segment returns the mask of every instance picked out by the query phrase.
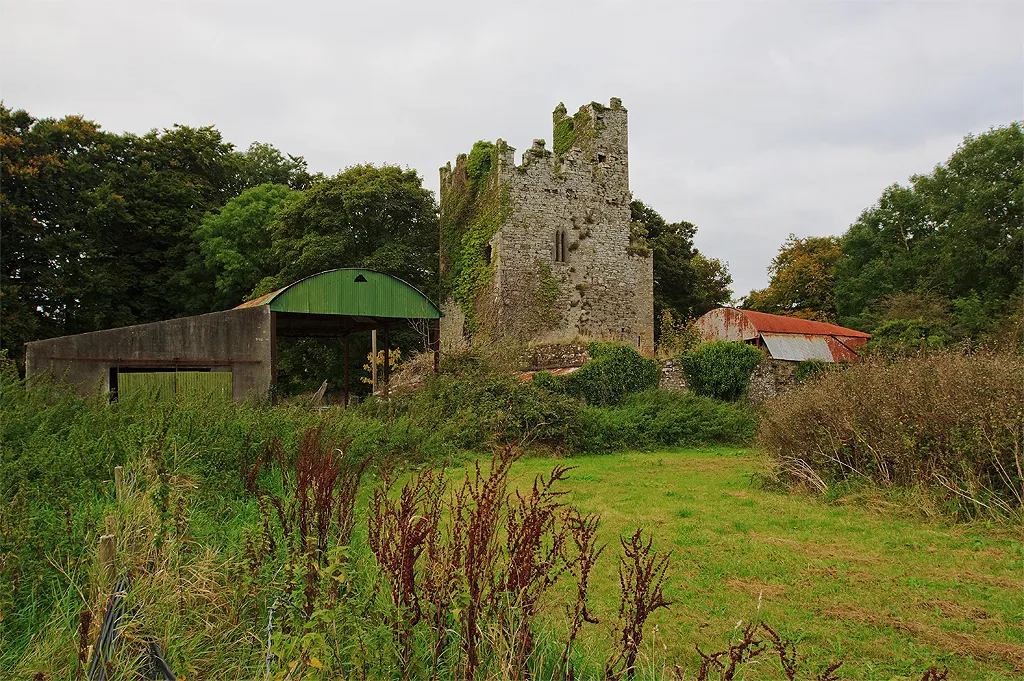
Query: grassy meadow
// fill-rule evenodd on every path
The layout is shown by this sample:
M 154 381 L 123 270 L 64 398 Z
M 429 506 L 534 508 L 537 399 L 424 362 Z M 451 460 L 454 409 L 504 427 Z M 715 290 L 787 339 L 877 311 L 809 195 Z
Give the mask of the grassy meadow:
M 80 398 L 54 385 L 28 386 L 0 370 L 0 678 L 84 679 L 111 589 L 96 559 L 99 536 L 114 528 L 119 574 L 132 573 L 128 612 L 107 679 L 137 679 L 149 639 L 157 639 L 178 679 L 522 679 L 863 680 L 1018 679 L 1024 675 L 1024 526 L 1013 504 L 1024 501 L 1024 489 L 1012 466 L 1021 459 L 1019 365 L 985 356 L 970 361 L 949 355 L 914 361 L 913 367 L 878 362 L 827 375 L 761 410 L 704 396 L 646 390 L 604 402 L 610 369 L 588 383 L 539 385 L 508 377 L 440 376 L 412 395 L 340 409 L 176 400 Z M 880 395 L 840 414 L 819 409 L 835 392 Z M 548 488 L 534 483 L 557 467 L 569 469 Z M 112 479 L 118 465 L 129 473 L 119 500 Z M 629 559 L 624 542 L 640 528 L 642 535 Z M 957 394 L 970 409 L 941 410 Z M 727 659 L 742 653 L 743 663 L 730 672 Z
M 583 628 L 575 659 L 584 677 L 599 676 L 613 638 L 610 628 L 618 603 L 618 541 L 639 526 L 653 537 L 655 550 L 672 551 L 665 594 L 672 603 L 648 619 L 638 667 L 638 679 L 669 679 L 678 665 L 685 678 L 694 678 L 701 661 L 694 646 L 711 653 L 736 642 L 743 624 L 761 620 L 795 643 L 807 677 L 840 659 L 839 679 L 919 679 L 927 667 L 949 668 L 951 679 L 1017 679 L 1024 670 L 1024 535 L 1017 529 L 907 516 L 906 506 L 876 494 L 828 503 L 816 497 L 764 489 L 757 480 L 765 465 L 758 454 L 736 447 L 709 447 L 611 455 L 581 456 L 558 462 L 545 457 L 522 458 L 511 467 L 510 486 L 526 492 L 537 475 L 546 475 L 556 463 L 574 466 L 560 490 L 567 491 L 564 501 L 601 517 L 597 543 L 607 545 L 591 578 L 591 612 L 601 623 Z M 189 678 L 200 678 L 221 667 L 228 678 L 245 678 L 261 670 L 263 633 L 269 600 L 264 592 L 249 599 L 232 584 L 232 568 L 246 529 L 258 525 L 258 510 L 251 500 L 228 504 L 214 512 L 193 503 L 192 540 L 182 565 L 167 569 L 168 581 L 140 597 L 160 612 L 161 593 L 181 588 L 204 591 L 186 601 L 196 611 L 167 624 L 168 658 Z M 75 612 L 89 605 L 87 582 L 72 589 L 58 605 L 65 615 L 50 621 L 18 660 L 7 659 L 8 671 L 27 677 L 37 669 L 65 679 L 74 657 Z M 541 630 L 557 636 L 565 627 L 564 605 L 571 601 L 570 585 L 558 586 L 544 596 Z M 356 501 L 353 545 L 365 546 L 367 507 L 377 477 L 369 474 Z M 766 656 L 742 667 L 742 679 L 783 679 L 777 662 Z M 119 512 L 157 522 L 131 501 Z M 448 482 L 458 482 L 472 463 L 447 470 Z M 153 564 L 152 553 L 135 559 L 135 565 Z M 312 668 L 302 678 L 323 678 Z M 225 650 L 224 640 L 233 641 L 234 650 Z M 151 493 L 136 502 L 148 506 Z M 108 499 L 107 510 L 119 508 Z M 270 678 L 299 678 L 277 674 Z
M 653 533 L 656 548 L 672 549 L 671 576 L 666 593 L 675 603 L 651 616 L 649 635 L 655 625 L 655 666 L 677 664 L 692 671 L 699 663 L 694 643 L 706 651 L 717 650 L 736 636 L 737 622 L 760 618 L 796 642 L 799 653 L 820 665 L 841 659 L 840 679 L 918 679 L 928 666 L 949 667 L 951 679 L 1015 679 L 1024 673 L 1024 531 L 974 524 L 948 525 L 941 521 L 906 516 L 902 506 L 879 497 L 830 504 L 809 496 L 765 490 L 754 481 L 765 465 L 757 454 L 733 447 L 573 458 L 569 497 L 582 510 L 601 514 L 600 541 L 609 544 L 593 582 L 594 609 L 609 616 L 617 605 L 618 589 L 614 555 L 619 534 L 630 534 L 638 524 Z M 521 484 L 550 469 L 550 460 L 526 459 L 513 470 Z M 745 678 L 778 678 L 777 666 L 767 660 L 747 670 Z

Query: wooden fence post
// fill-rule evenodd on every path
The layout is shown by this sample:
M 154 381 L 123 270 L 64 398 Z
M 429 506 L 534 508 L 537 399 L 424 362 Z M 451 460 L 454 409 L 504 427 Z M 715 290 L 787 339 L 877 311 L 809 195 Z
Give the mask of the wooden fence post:
M 116 577 L 116 536 L 112 534 L 106 534 L 100 537 L 99 555 L 100 563 L 101 583 L 105 585 L 112 585 Z
M 114 477 L 116 497 L 118 503 L 122 503 L 125 492 L 124 487 L 124 470 L 122 466 L 116 466 L 114 470 Z

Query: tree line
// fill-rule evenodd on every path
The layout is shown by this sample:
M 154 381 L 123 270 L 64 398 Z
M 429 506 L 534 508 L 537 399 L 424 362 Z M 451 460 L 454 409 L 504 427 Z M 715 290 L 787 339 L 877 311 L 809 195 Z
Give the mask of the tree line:
M 239 151 L 214 127 L 176 126 L 143 134 L 109 132 L 81 116 L 41 119 L 0 104 L 0 223 L 4 228 L 0 254 L 0 345 L 20 366 L 27 341 L 227 309 L 316 272 L 339 267 L 366 267 L 402 278 L 436 300 L 438 293 L 439 207 L 416 171 L 388 165 L 356 164 L 332 176 L 310 172 L 305 160 L 258 141 Z M 696 227 L 686 222 L 670 224 L 645 204 L 633 202 L 633 219 L 654 253 L 656 308 L 674 310 L 678 316 L 697 315 L 729 299 L 731 278 L 722 262 L 702 256 L 692 245 Z M 327 373 L 342 373 L 336 352 L 298 341 L 279 358 L 286 371 L 334 365 Z M 295 378 L 293 390 L 318 386 L 322 377 Z M 358 349 L 353 360 L 356 371 L 363 362 Z
M 1024 135 L 1019 121 L 975 136 L 968 135 L 948 160 L 936 166 L 931 173 L 911 177 L 907 185 L 893 184 L 838 237 L 797 237 L 791 234 L 769 267 L 770 283 L 765 289 L 751 291 L 743 301 L 744 308 L 836 323 L 872 333 L 875 347 L 899 351 L 977 341 L 1022 343 L 1022 314 L 1024 306 Z

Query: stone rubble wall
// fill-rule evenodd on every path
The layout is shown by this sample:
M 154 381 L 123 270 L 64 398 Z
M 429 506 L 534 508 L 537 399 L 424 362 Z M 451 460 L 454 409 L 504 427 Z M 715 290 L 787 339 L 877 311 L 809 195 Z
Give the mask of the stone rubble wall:
M 755 403 L 762 403 L 778 395 L 796 384 L 795 370 L 798 363 L 794 362 L 766 358 L 755 369 L 751 377 L 747 397 L 748 401 Z
M 659 361 L 661 376 L 659 387 L 663 389 L 678 392 L 688 392 L 689 390 L 682 364 L 675 358 L 670 358 Z
M 587 344 L 581 343 L 559 343 L 557 344 L 544 344 L 527 346 L 523 354 L 523 365 L 526 370 L 533 371 L 574 367 L 580 367 L 591 358 Z

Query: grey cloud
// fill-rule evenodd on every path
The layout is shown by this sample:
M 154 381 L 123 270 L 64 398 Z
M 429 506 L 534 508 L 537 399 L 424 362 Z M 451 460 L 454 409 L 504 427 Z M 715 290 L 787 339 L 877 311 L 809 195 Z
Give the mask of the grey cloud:
M 437 189 L 437 168 L 479 140 L 501 137 L 523 151 L 534 137 L 551 138 L 551 109 L 561 100 L 572 110 L 586 102 L 620 96 L 630 111 L 631 184 L 635 194 L 672 220 L 687 219 L 699 225 L 698 247 L 731 263 L 737 294 L 766 284 L 765 269 L 787 234 L 840 234 L 886 187 L 947 158 L 963 135 L 1023 117 L 1024 4 L 1007 2 L 539 3 L 308 2 L 30 3 L 2 0 L 0 18 L 6 28 L 0 50 L 0 94 L 8 106 L 25 108 L 38 117 L 80 113 L 113 130 L 144 131 L 177 123 L 216 126 L 239 147 L 257 139 L 306 157 L 313 169 L 331 173 L 357 162 L 390 162 L 418 169 L 429 188 Z

